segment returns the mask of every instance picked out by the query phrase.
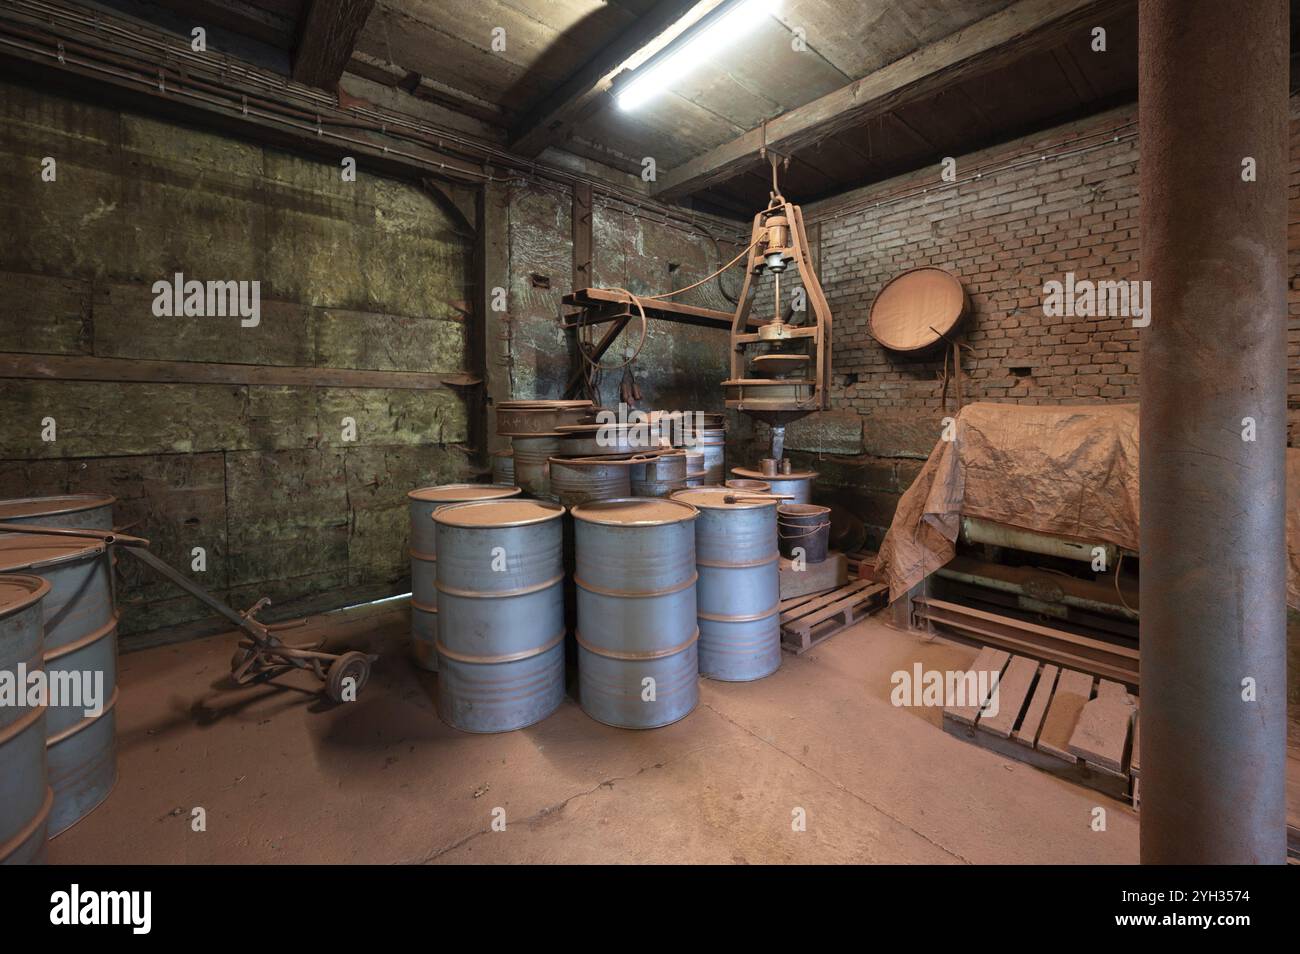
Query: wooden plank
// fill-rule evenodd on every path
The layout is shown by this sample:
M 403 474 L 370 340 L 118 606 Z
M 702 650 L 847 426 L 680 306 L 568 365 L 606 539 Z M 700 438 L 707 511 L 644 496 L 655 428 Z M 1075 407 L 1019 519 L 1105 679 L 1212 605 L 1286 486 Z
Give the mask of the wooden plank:
M 1030 54 L 1056 46 L 1073 31 L 1083 30 L 1109 15 L 1130 5 L 1129 0 L 1020 0 L 1009 7 L 923 47 L 839 89 L 778 116 L 767 123 L 661 174 L 651 193 L 657 198 L 676 198 L 738 174 L 757 162 L 764 148 L 785 156 L 871 118 L 890 113 L 901 105 L 932 96 L 957 83 L 993 71 Z
M 1035 744 L 1052 695 L 1055 687 L 1059 671 L 1058 667 L 1052 664 L 1045 664 L 1039 674 L 1034 693 L 1020 726 L 1014 737 L 1018 743 L 1032 748 Z
M 781 613 L 780 622 L 784 625 L 803 620 L 810 615 L 848 596 L 852 595 L 873 585 L 871 581 L 854 581 L 827 594 L 815 597 L 802 604 Z
M 296 81 L 331 91 L 335 91 L 356 46 L 357 39 L 375 4 L 375 0 L 305 0 L 304 9 L 299 21 L 297 45 L 293 53 L 292 76 Z
M 977 674 L 983 672 L 994 673 L 999 678 L 1010 657 L 1007 652 L 989 647 L 982 647 L 968 672 Z M 963 706 L 944 706 L 944 717 L 965 725 L 973 726 L 988 697 L 984 693 L 980 693 L 980 697 L 976 703 Z M 996 684 L 991 676 L 987 688 L 990 692 Z
M 785 626 L 786 630 L 810 636 L 813 630 L 837 617 L 841 617 L 843 623 L 839 628 L 847 627 L 857 620 L 857 609 L 875 595 L 887 589 L 885 584 L 874 584 L 852 593 L 804 616 L 799 617 Z M 846 592 L 847 587 L 835 591 L 827 595 L 834 597 Z
M 1136 707 L 1134 701 L 1119 684 L 1103 680 L 1098 688 L 1098 695 L 1083 707 L 1068 744 L 1071 753 L 1093 765 L 1118 773 L 1123 772 L 1125 754 L 1129 733 Z
M 593 58 L 565 80 L 517 123 L 511 133 L 509 145 L 512 151 L 527 156 L 537 156 L 550 144 L 569 138 L 578 123 L 605 99 L 616 77 L 628 70 L 636 70 L 718 8 L 724 0 L 661 0 L 653 8 L 596 53 Z
M 1058 757 L 1072 763 L 1077 761 L 1077 757 L 1069 750 L 1069 741 L 1083 707 L 1090 699 L 1094 677 L 1074 670 L 1064 669 L 1059 676 L 1056 689 L 1040 734 L 1037 749 Z
M 1018 722 L 1038 671 L 1039 663 L 1035 660 L 1021 656 L 1014 656 L 999 679 L 995 692 L 997 707 L 997 714 L 981 714 L 976 728 L 1007 739 Z
M 80 356 L 0 353 L 0 377 L 76 381 L 292 386 L 426 390 L 444 387 L 469 387 L 479 383 L 477 376 L 464 373 L 437 373 L 267 366 L 189 361 L 168 361 Z

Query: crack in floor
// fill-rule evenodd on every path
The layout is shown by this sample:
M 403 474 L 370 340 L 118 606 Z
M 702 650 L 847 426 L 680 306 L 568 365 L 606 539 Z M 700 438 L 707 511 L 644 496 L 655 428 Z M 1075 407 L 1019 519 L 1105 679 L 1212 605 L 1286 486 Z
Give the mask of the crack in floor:
M 840 782 L 808 764 L 775 743 L 759 735 L 706 702 L 700 702 L 701 707 L 708 709 L 728 723 L 789 759 L 851 797 L 873 809 L 924 840 L 928 843 L 965 864 L 974 864 L 969 859 L 935 840 L 906 822 Z

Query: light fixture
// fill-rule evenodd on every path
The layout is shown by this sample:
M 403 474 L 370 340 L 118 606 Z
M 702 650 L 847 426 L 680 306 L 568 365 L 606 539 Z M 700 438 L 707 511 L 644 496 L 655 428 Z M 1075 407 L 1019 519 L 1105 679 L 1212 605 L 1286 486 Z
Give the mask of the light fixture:
M 714 58 L 721 49 L 733 44 L 758 27 L 779 5 L 779 0 L 736 0 L 725 11 L 711 19 L 701 28 L 674 49 L 672 45 L 662 54 L 634 72 L 633 77 L 615 97 L 619 108 L 625 110 L 634 109 L 672 85 L 701 62 Z

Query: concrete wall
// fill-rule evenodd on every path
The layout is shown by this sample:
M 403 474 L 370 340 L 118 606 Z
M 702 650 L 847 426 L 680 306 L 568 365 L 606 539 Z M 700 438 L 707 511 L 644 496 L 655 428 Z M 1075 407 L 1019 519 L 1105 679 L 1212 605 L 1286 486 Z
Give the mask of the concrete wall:
M 152 540 L 158 555 L 188 572 L 194 546 L 207 550 L 207 570 L 193 577 L 239 607 L 263 595 L 309 610 L 402 591 L 407 570 L 405 493 L 413 487 L 460 478 L 466 471 L 467 416 L 461 390 L 440 385 L 435 375 L 465 373 L 473 238 L 416 186 L 365 174 L 345 184 L 339 166 L 5 83 L 0 89 L 0 156 L 7 184 L 0 196 L 0 355 L 24 375 L 0 380 L 0 498 L 96 489 L 118 495 L 117 520 Z M 179 271 L 191 279 L 261 281 L 261 325 L 246 329 L 232 317 L 154 317 L 151 285 Z M 200 605 L 124 563 L 121 593 L 127 634 L 209 615 Z M 42 157 L 56 159 L 57 180 L 41 181 Z M 57 421 L 57 441 L 42 441 L 41 421 Z M 356 441 L 343 441 L 342 418 L 356 419 Z M 59 381 L 32 377 L 43 364 L 58 370 Z M 123 365 L 142 380 L 112 380 Z M 227 369 L 213 384 L 210 361 Z

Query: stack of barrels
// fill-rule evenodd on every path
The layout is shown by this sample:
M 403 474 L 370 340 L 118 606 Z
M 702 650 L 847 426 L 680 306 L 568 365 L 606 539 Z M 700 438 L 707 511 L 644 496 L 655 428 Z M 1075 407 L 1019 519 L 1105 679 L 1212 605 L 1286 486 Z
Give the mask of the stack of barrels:
M 30 526 L 33 531 L 0 531 L 0 669 L 13 675 L 43 673 L 51 693 L 38 705 L 16 677 L 17 705 L 0 707 L 0 864 L 42 860 L 45 841 L 77 822 L 106 799 L 117 779 L 115 733 L 117 612 L 111 579 L 111 551 L 103 538 L 112 528 L 113 497 L 99 493 L 0 501 L 0 524 Z M 77 530 L 89 531 L 89 536 L 75 536 Z

